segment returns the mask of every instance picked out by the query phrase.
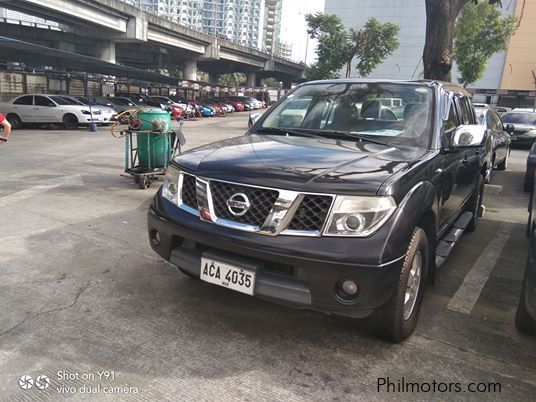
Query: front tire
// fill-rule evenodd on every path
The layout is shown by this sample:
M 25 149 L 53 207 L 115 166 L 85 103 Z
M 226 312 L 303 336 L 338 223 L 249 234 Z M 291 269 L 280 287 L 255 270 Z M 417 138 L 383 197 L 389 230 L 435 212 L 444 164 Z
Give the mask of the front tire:
M 387 303 L 374 312 L 371 318 L 378 335 L 393 342 L 398 343 L 409 337 L 414 332 L 417 322 L 422 303 L 426 277 L 429 268 L 430 254 L 428 237 L 422 228 L 416 227 L 412 235 L 406 254 L 397 284 L 391 297 Z
M 62 121 L 63 124 L 66 129 L 74 129 L 78 128 L 79 123 L 78 119 L 75 115 L 71 114 L 67 114 L 63 116 Z

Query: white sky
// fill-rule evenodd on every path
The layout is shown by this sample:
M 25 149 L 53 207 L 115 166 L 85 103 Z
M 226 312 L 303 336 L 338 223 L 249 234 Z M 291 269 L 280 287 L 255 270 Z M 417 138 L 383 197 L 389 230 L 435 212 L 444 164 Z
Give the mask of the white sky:
M 305 18 L 305 14 L 310 13 L 314 13 L 318 11 L 323 12 L 324 8 L 324 0 L 283 0 L 283 5 L 281 27 L 281 41 L 292 45 L 292 58 L 297 61 L 304 61 L 305 59 L 307 38 Z M 314 51 L 315 43 L 309 39 L 307 48 L 307 63 L 313 63 L 315 56 Z

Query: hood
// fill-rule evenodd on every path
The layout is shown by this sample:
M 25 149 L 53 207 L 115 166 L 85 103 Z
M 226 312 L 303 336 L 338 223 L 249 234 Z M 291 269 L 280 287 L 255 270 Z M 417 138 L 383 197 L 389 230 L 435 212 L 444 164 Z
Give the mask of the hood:
M 325 193 L 374 195 L 387 178 L 416 162 L 428 151 L 422 148 L 385 146 L 371 143 L 337 138 L 309 137 L 252 134 L 218 142 L 191 150 L 176 158 L 175 162 L 183 168 L 197 175 L 208 178 L 283 189 Z

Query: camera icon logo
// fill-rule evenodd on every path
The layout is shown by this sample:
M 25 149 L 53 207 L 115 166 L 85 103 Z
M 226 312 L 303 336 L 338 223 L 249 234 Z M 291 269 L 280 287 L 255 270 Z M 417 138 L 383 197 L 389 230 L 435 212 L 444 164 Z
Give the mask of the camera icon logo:
M 27 375 L 24 375 L 20 377 L 18 382 L 21 389 L 25 390 L 29 390 L 33 386 L 34 382 L 32 377 Z
M 42 390 L 46 390 L 50 385 L 50 382 L 49 378 L 45 375 L 41 375 L 36 378 L 35 385 L 38 389 Z

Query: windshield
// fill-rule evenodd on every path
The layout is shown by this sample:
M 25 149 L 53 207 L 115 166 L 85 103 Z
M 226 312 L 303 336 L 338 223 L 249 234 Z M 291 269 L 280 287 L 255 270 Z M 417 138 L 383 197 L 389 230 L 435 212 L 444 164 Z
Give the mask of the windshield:
M 536 125 L 536 113 L 505 113 L 501 119 L 504 123 L 519 124 Z
M 433 96 L 431 88 L 425 86 L 397 83 L 331 83 L 305 85 L 290 95 L 269 114 L 259 129 L 273 130 L 298 129 L 311 131 L 316 134 L 329 136 L 335 134 L 355 135 L 357 137 L 376 137 L 383 142 L 422 146 L 428 146 L 430 142 Z

